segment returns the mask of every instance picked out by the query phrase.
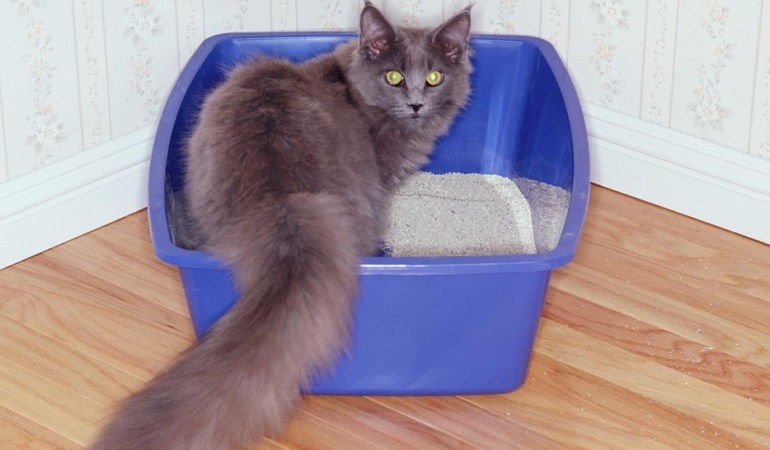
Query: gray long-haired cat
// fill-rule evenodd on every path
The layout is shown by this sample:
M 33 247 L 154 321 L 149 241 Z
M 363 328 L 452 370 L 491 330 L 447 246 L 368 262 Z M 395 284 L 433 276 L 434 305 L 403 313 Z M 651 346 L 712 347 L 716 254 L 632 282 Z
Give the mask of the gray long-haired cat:
M 433 30 L 394 27 L 367 1 L 360 16 L 360 38 L 324 55 L 298 65 L 262 57 L 239 67 L 205 100 L 196 129 L 188 143 L 186 190 L 190 210 L 205 240 L 205 248 L 230 264 L 243 297 L 205 336 L 143 390 L 128 399 L 91 448 L 104 450 L 235 449 L 245 448 L 262 436 L 280 434 L 298 403 L 301 391 L 319 370 L 329 369 L 347 345 L 357 287 L 357 257 L 374 253 L 384 228 L 391 192 L 429 159 L 436 138 L 444 134 L 468 97 L 470 68 L 467 45 L 470 26 L 470 6 Z

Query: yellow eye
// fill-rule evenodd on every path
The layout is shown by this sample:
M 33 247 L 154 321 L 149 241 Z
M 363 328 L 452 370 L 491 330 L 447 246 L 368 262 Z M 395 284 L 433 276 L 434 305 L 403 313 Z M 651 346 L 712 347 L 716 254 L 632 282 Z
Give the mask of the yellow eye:
M 390 70 L 385 74 L 385 78 L 388 84 L 392 86 L 398 86 L 402 84 L 404 80 L 403 75 L 399 72 L 394 70 Z
M 442 83 L 444 78 L 443 74 L 439 71 L 431 71 L 426 77 L 426 83 L 430 86 L 437 86 Z

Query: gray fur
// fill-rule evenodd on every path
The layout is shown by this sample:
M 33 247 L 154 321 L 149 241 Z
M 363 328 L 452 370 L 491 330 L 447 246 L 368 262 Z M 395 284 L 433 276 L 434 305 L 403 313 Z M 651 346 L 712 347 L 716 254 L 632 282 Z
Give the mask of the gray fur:
M 189 140 L 186 191 L 190 211 L 203 236 L 205 248 L 230 264 L 243 297 L 203 338 L 145 388 L 128 399 L 91 448 L 107 450 L 148 449 L 243 449 L 264 435 L 280 435 L 300 399 L 300 392 L 318 371 L 328 370 L 347 345 L 357 287 L 357 257 L 373 253 L 383 232 L 391 191 L 427 161 L 437 137 L 444 134 L 469 94 L 467 40 L 471 20 L 468 8 L 434 30 L 393 27 L 368 1 L 361 14 L 361 38 L 303 64 L 260 58 L 238 67 L 205 101 L 196 130 Z M 386 70 L 400 69 L 407 81 L 397 88 L 384 82 Z M 436 87 L 426 86 L 425 77 L 433 69 L 444 72 L 444 82 Z

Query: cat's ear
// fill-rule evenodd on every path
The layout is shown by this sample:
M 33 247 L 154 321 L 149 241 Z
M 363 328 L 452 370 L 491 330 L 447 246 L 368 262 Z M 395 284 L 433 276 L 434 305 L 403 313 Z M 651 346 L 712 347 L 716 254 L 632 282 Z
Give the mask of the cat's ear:
M 365 6 L 361 13 L 360 22 L 360 34 L 361 48 L 365 50 L 367 57 L 374 59 L 387 52 L 391 47 L 396 38 L 396 32 L 392 25 L 388 22 L 379 10 L 366 0 Z
M 458 63 L 466 52 L 469 38 L 471 22 L 471 17 L 470 12 L 472 5 L 470 5 L 464 9 L 438 27 L 432 34 L 431 39 L 433 43 L 437 45 L 442 54 L 452 63 Z

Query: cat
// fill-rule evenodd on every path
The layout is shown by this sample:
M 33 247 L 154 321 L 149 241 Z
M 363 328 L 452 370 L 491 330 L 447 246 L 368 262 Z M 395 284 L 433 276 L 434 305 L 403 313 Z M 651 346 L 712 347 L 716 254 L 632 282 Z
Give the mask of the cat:
M 470 94 L 470 5 L 433 30 L 394 26 L 367 0 L 360 14 L 360 35 L 329 53 L 298 64 L 259 56 L 232 69 L 226 81 L 205 98 L 196 127 L 187 142 L 186 195 L 190 212 L 204 240 L 203 247 L 230 265 L 242 298 L 200 340 L 142 390 L 127 399 L 90 448 L 95 450 L 242 449 L 264 436 L 280 436 L 313 376 L 331 369 L 338 356 L 346 351 L 357 291 L 358 257 L 375 254 L 386 225 L 389 202 L 394 189 L 427 162 L 437 138 L 445 134 Z

